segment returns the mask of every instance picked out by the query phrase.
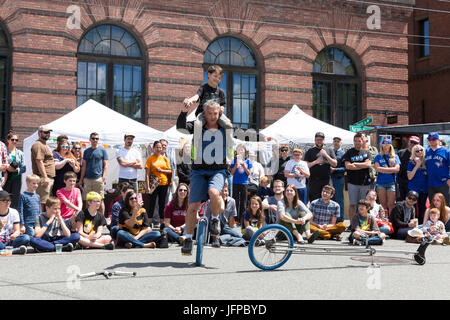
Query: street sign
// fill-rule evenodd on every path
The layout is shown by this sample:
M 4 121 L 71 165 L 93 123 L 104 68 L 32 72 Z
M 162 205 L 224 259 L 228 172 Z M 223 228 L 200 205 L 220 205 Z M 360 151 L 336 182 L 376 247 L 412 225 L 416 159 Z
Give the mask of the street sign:
M 372 116 L 370 116 L 357 122 L 352 125 L 354 126 L 365 126 L 371 123 L 372 123 L 373 119 Z
M 374 127 L 364 126 L 350 125 L 350 131 L 353 132 L 357 132 L 367 130 L 374 129 Z

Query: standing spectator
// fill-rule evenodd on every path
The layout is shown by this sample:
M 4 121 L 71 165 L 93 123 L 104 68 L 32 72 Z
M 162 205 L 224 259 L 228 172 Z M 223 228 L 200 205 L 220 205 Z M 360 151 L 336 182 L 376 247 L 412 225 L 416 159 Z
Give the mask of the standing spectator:
M 308 191 L 306 185 L 306 179 L 310 177 L 310 171 L 307 162 L 301 160 L 304 151 L 300 148 L 295 148 L 292 153 L 293 159 L 289 160 L 286 165 L 284 174 L 287 179 L 287 184 L 292 184 L 296 186 L 299 198 L 304 204 L 308 204 Z
M 384 208 L 388 208 L 389 212 L 391 211 L 395 204 L 396 196 L 396 174 L 400 169 L 400 160 L 396 154 L 390 139 L 384 139 L 381 145 L 380 154 L 376 155 L 374 160 L 375 168 L 378 174 L 377 177 L 376 189 L 378 194 L 379 201 Z
M 22 183 L 22 174 L 26 171 L 25 158 L 24 153 L 16 147 L 19 140 L 17 135 L 12 131 L 10 131 L 7 136 L 8 148 L 7 152 L 8 154 L 8 160 L 9 166 L 7 167 L 8 177 L 3 188 L 3 189 L 11 194 L 11 207 L 17 209 Z
M 238 223 L 241 224 L 243 223 L 243 215 L 246 210 L 247 202 L 247 194 L 248 184 L 250 172 L 253 166 L 251 162 L 248 158 L 248 152 L 244 145 L 240 144 L 236 150 L 236 155 L 232 162 L 230 166 L 231 170 L 231 174 L 233 177 L 233 188 L 232 195 L 235 200 L 238 212 Z
M 3 187 L 6 182 L 8 177 L 8 173 L 7 168 L 9 167 L 8 154 L 8 150 L 6 146 L 3 142 L 0 141 L 0 173 L 2 174 L 0 190 L 2 190 Z
M 261 178 L 265 176 L 264 168 L 263 168 L 262 164 L 257 161 L 257 155 L 255 151 L 249 151 L 249 158 L 251 162 L 252 166 L 252 167 L 250 171 L 248 187 L 249 195 L 251 197 L 257 194 L 259 186 L 260 186 Z
M 108 166 L 108 157 L 107 152 L 103 146 L 99 145 L 99 134 L 95 132 L 90 134 L 90 139 L 91 147 L 85 150 L 83 156 L 83 164 L 81 172 L 80 183 L 82 186 L 84 182 L 84 195 L 92 191 L 96 192 L 101 195 L 102 199 L 104 199 L 104 186 L 105 184 Z M 101 203 L 100 212 L 105 213 L 105 206 L 103 200 Z
M 361 133 L 363 140 L 362 150 L 366 150 L 370 153 L 372 161 L 374 159 L 377 154 L 378 156 L 378 151 L 376 147 L 371 145 L 369 145 L 369 138 L 365 133 Z M 370 187 L 375 190 L 376 188 L 377 177 L 377 173 L 374 166 L 374 165 L 373 161 L 372 164 L 370 168 L 369 169 L 369 175 L 371 182 L 371 183 Z
M 64 178 L 66 172 L 72 172 L 76 173 L 80 172 L 80 168 L 78 163 L 75 157 L 71 153 L 68 138 L 67 140 L 65 135 L 64 137 L 59 136 L 57 140 L 57 148 L 53 151 L 53 155 L 55 166 L 56 173 L 52 190 L 52 195 L 56 197 L 56 192 L 60 189 L 65 187 L 65 183 Z
M 40 126 L 38 129 L 38 133 L 39 139 L 32 145 L 31 150 L 31 154 L 32 170 L 34 174 L 38 175 L 41 179 L 38 189 L 35 191 L 39 194 L 41 203 L 42 211 L 45 211 L 45 204 L 48 198 L 51 194 L 51 192 L 54 182 L 54 178 L 56 174 L 55 169 L 55 164 L 52 152 L 47 145 L 47 141 L 50 137 L 50 134 L 52 130 L 45 126 Z
M 444 223 L 446 231 L 450 233 L 450 207 L 446 206 L 445 199 L 444 195 L 441 193 L 436 193 L 433 198 L 431 202 L 430 207 L 425 211 L 424 218 L 424 222 L 426 222 L 429 218 L 429 214 L 430 210 L 435 208 L 440 210 L 440 215 L 439 219 Z
M 409 181 L 407 173 L 408 165 L 410 161 L 411 155 L 412 157 L 411 151 L 414 146 L 420 144 L 420 138 L 416 136 L 411 136 L 408 141 L 407 148 L 401 149 L 398 153 L 399 158 L 401 163 L 400 166 L 400 170 L 398 174 L 398 183 L 400 191 L 397 197 L 397 201 L 400 201 L 406 198 L 406 194 L 408 193 L 409 189 L 408 190 Z
M 36 191 L 39 185 L 40 177 L 34 174 L 31 174 L 26 177 L 26 190 L 20 194 L 19 201 L 18 210 L 20 217 L 21 229 L 21 233 L 25 233 L 31 237 L 34 236 L 34 228 L 36 217 L 40 215 L 41 211 L 40 198 Z
M 124 147 L 118 150 L 116 154 L 116 158 L 119 164 L 119 183 L 123 182 L 127 182 L 132 185 L 135 190 L 138 190 L 137 178 L 138 174 L 138 170 L 143 168 L 140 151 L 132 147 L 134 140 L 135 136 L 129 132 L 124 135 Z
M 397 202 L 393 209 L 389 215 L 389 219 L 393 226 L 394 232 L 391 237 L 402 240 L 405 240 L 408 234 L 408 231 L 418 226 L 418 221 L 415 217 L 415 205 L 417 201 L 418 197 L 418 193 L 414 191 L 409 191 L 407 194 L 406 200 L 404 201 Z
M 299 199 L 295 185 L 288 185 L 285 190 L 284 199 L 277 204 L 277 210 L 280 217 L 280 224 L 286 227 L 293 235 L 299 244 L 304 244 L 305 242 L 302 236 L 304 232 L 306 236 L 309 244 L 313 243 L 318 237 L 320 232 L 317 230 L 311 235 L 310 228 L 310 221 L 313 216 L 311 212 L 301 200 Z
M 103 214 L 98 211 L 102 198 L 97 192 L 91 192 L 86 195 L 87 203 L 87 208 L 79 213 L 76 218 L 77 230 L 80 236 L 79 244 L 86 248 L 101 248 L 109 250 L 113 250 L 115 247 L 111 237 L 102 233 L 104 225 L 106 227 L 106 220 Z
M 180 183 L 177 188 L 172 200 L 167 205 L 164 210 L 164 230 L 166 231 L 169 241 L 178 242 L 181 246 L 184 241 L 184 235 L 186 214 L 188 206 L 189 194 L 189 186 L 184 183 Z
M 184 183 L 188 185 L 189 187 L 190 183 L 190 174 L 192 169 L 191 158 L 191 144 L 187 141 L 185 141 L 181 149 L 178 154 L 179 155 L 179 159 L 176 166 L 178 179 L 179 179 L 179 183 Z
M 13 254 L 26 254 L 27 250 L 26 246 L 30 243 L 30 237 L 26 234 L 21 234 L 20 227 L 20 216 L 16 209 L 10 208 L 11 198 L 9 193 L 5 191 L 0 191 L 0 250 L 4 250 L 6 246 L 14 246 Z
M 340 217 L 338 217 L 337 222 L 343 222 L 345 213 L 344 194 L 345 177 L 344 177 L 346 169 L 344 164 L 343 159 L 345 152 L 342 148 L 342 141 L 340 137 L 333 137 L 333 148 L 336 158 L 337 164 L 335 168 L 332 167 L 330 168 L 333 187 L 335 188 L 335 192 L 332 200 L 336 201 L 340 207 Z
M 345 154 L 343 158 L 348 178 L 348 189 L 350 206 L 349 209 L 349 216 L 351 221 L 356 211 L 356 206 L 359 200 L 365 198 L 367 190 L 370 188 L 371 180 L 369 173 L 369 170 L 371 166 L 372 159 L 370 153 L 366 150 L 362 149 L 363 141 L 362 133 L 356 133 L 354 137 L 354 147 L 348 150 Z
M 77 174 L 77 187 L 81 190 L 82 190 L 82 186 L 79 183 L 81 175 L 81 170 L 83 162 L 82 146 L 80 142 L 75 142 L 72 147 L 71 151 L 78 164 L 80 168 L 80 170 Z
M 151 231 L 147 214 L 144 208 L 141 208 L 137 200 L 137 195 L 135 191 L 131 191 L 126 194 L 124 202 L 124 206 L 119 215 L 119 230 L 117 234 L 117 242 L 118 246 L 122 246 L 127 248 L 131 248 L 134 246 L 142 248 L 156 248 L 156 241 L 160 241 L 161 237 L 160 231 Z
M 407 171 L 407 176 L 409 181 L 408 186 L 408 190 L 416 191 L 419 195 L 418 202 L 418 218 L 419 224 L 423 224 L 424 215 L 426 208 L 426 202 L 428 194 L 428 177 L 426 169 L 425 158 L 425 150 L 421 145 L 417 144 L 412 147 L 410 160 L 408 164 Z
M 374 217 L 369 214 L 370 204 L 368 200 L 362 199 L 358 201 L 358 213 L 353 216 L 351 223 L 351 227 L 352 233 L 350 234 L 349 241 L 355 245 L 382 245 L 386 237 L 386 235 L 379 230 L 377 223 Z
M 262 204 L 266 220 L 266 224 L 274 224 L 279 222 L 278 206 L 278 202 L 284 200 L 284 182 L 280 180 L 276 180 L 272 182 L 274 195 L 267 198 L 263 200 Z
M 46 252 L 55 251 L 55 244 L 63 244 L 62 250 L 70 252 L 73 251 L 74 247 L 79 241 L 80 237 L 79 233 L 71 233 L 70 229 L 66 225 L 60 211 L 60 200 L 55 197 L 49 197 L 46 202 L 45 207 L 47 209 L 36 218 L 35 229 L 35 236 L 30 239 L 30 245 L 39 252 Z
M 321 194 L 323 186 L 330 184 L 331 172 L 330 167 L 337 167 L 337 161 L 333 148 L 324 148 L 324 143 L 325 135 L 321 132 L 317 132 L 315 135 L 315 146 L 307 151 L 304 158 L 310 170 L 309 187 L 309 201 L 312 201 L 321 197 Z
M 172 172 L 169 160 L 163 153 L 162 145 L 160 141 L 155 141 L 153 145 L 153 154 L 146 161 L 145 167 L 146 173 L 146 192 L 150 195 L 150 175 L 153 175 L 159 178 L 160 182 L 156 189 L 151 193 L 147 210 L 149 214 L 149 223 L 153 222 L 153 215 L 157 197 L 158 199 L 158 219 L 156 223 L 153 223 L 153 228 L 159 229 L 164 218 L 164 212 L 166 197 L 169 185 L 169 179 L 168 177 Z
M 442 193 L 446 200 L 446 205 L 450 207 L 450 151 L 440 145 L 439 134 L 436 132 L 430 132 L 427 138 L 430 146 L 426 151 L 425 159 L 428 176 L 428 195 L 430 202 L 435 193 Z
M 329 185 L 325 185 L 322 190 L 322 194 L 321 198 L 312 201 L 310 205 L 310 210 L 313 215 L 310 224 L 310 228 L 311 232 L 319 231 L 319 238 L 328 240 L 333 239 L 341 242 L 342 234 L 346 229 L 346 225 L 342 222 L 337 222 L 337 220 L 340 216 L 340 209 L 339 204 L 331 199 L 334 195 L 335 189 Z
M 287 179 L 284 174 L 286 163 L 291 159 L 289 155 L 290 150 L 288 145 L 281 145 L 279 149 L 279 153 L 278 164 L 277 171 L 272 177 L 272 181 L 279 180 L 283 181 L 284 185 L 285 184 L 287 183 Z M 272 164 L 270 168 L 274 170 L 275 169 Z M 272 158 L 275 163 L 277 161 L 276 160 Z
M 168 180 L 169 190 L 170 190 L 172 184 L 175 183 L 173 179 L 173 178 L 176 173 L 176 165 L 174 161 L 173 157 L 169 156 L 167 152 L 168 145 L 168 141 L 164 139 L 160 139 L 159 141 L 161 142 L 162 150 L 162 155 L 168 158 L 171 170 L 171 172 L 172 173 L 168 174 Z M 166 195 L 165 203 L 164 204 L 166 205 L 168 201 L 168 199 L 170 192 L 168 192 Z

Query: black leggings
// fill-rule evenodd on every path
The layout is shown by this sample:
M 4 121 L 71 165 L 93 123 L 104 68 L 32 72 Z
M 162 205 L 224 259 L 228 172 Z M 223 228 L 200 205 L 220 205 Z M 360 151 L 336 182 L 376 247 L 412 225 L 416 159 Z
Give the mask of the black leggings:
M 246 184 L 233 184 L 232 198 L 235 200 L 237 211 L 238 217 L 238 221 L 239 223 L 243 223 L 243 215 L 247 208 L 247 193 L 248 185 Z
M 148 217 L 150 220 L 153 218 L 155 206 L 156 204 L 156 199 L 158 196 L 158 211 L 161 225 L 164 221 L 164 211 L 166 203 L 166 198 L 168 190 L 169 185 L 159 185 L 153 192 L 150 196 L 149 202 L 149 206 L 145 209 L 147 209 Z

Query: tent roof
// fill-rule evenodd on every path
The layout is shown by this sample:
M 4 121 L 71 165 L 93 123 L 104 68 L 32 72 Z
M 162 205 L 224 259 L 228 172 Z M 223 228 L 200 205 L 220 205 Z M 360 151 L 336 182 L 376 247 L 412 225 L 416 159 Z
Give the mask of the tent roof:
M 342 129 L 317 119 L 303 112 L 298 106 L 294 105 L 288 113 L 268 127 L 260 131 L 264 135 L 268 137 L 273 137 L 277 138 L 280 144 L 288 144 L 290 141 L 298 144 L 314 144 L 314 136 L 316 132 L 323 132 L 325 136 L 325 143 L 331 144 L 334 137 L 341 137 L 343 145 L 352 145 L 353 143 L 354 132 Z

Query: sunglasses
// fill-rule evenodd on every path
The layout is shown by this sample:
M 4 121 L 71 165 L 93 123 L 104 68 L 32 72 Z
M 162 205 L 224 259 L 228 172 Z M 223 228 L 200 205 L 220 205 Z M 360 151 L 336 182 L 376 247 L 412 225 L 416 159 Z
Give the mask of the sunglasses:
M 10 139 L 10 141 L 15 142 L 19 141 L 19 139 Z
M 91 138 L 91 140 L 98 141 L 100 139 L 98 138 Z
M 81 148 L 77 147 L 75 148 L 72 149 L 74 150 L 81 150 Z
M 424 151 L 422 150 L 416 150 L 415 153 L 422 153 Z
M 292 155 L 297 156 L 301 156 L 301 154 L 299 153 L 295 153 Z
M 287 149 L 280 149 L 281 152 L 287 152 L 289 150 Z
M 51 131 L 40 131 L 45 134 L 50 134 Z
M 187 190 L 185 189 L 179 189 L 178 192 L 187 192 Z
M 413 201 L 417 201 L 417 198 L 415 197 L 408 197 L 408 199 Z
M 435 141 L 438 139 L 434 138 L 428 138 L 429 141 Z
M 129 200 L 132 201 L 137 200 L 137 197 L 130 197 Z
M 61 146 L 62 149 L 69 149 L 69 146 Z

